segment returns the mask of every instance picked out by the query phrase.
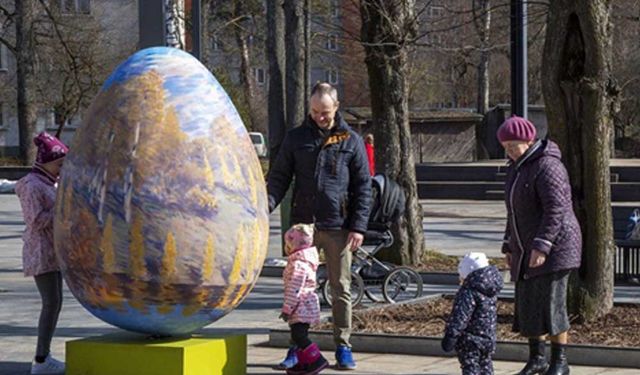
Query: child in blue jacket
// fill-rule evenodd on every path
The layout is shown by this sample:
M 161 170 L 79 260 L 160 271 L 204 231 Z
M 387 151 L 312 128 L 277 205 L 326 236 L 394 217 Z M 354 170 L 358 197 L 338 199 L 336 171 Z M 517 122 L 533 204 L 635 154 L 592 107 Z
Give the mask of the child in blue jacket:
M 491 356 L 495 350 L 496 340 L 497 310 L 497 295 L 503 286 L 503 279 L 497 268 L 489 265 L 488 260 L 485 254 L 472 252 L 465 255 L 459 264 L 458 269 L 462 285 L 456 295 L 452 311 L 447 324 L 444 337 L 442 341 L 442 347 L 445 352 L 456 350 L 461 367 L 463 375 L 490 375 L 494 374 Z

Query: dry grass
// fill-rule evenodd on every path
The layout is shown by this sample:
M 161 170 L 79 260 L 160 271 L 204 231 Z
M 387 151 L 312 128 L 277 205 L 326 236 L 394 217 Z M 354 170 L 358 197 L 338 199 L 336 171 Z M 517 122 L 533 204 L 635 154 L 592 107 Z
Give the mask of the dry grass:
M 415 304 L 401 305 L 391 305 L 387 308 L 354 311 L 353 320 L 354 331 L 364 333 L 382 333 L 418 336 L 442 336 L 449 315 L 452 307 L 452 298 L 444 297 Z M 573 322 L 569 334 L 571 343 L 609 346 L 632 347 L 640 348 L 640 306 L 627 305 L 614 307 L 610 313 L 596 321 L 582 324 Z M 509 341 L 526 341 L 519 334 L 512 332 L 511 327 L 513 323 L 513 302 L 498 301 L 498 323 L 497 332 L 498 340 Z M 326 330 L 331 328 L 330 323 L 325 323 L 313 328 Z
M 421 272 L 446 272 L 457 273 L 457 269 L 460 258 L 455 256 L 447 255 L 443 254 L 436 250 L 429 249 L 424 254 L 421 260 L 421 264 L 416 267 L 417 270 Z M 489 263 L 496 266 L 500 269 L 504 269 L 508 268 L 505 263 L 503 258 L 489 258 Z
M 24 166 L 23 162 L 19 159 L 15 157 L 0 157 L 0 166 Z

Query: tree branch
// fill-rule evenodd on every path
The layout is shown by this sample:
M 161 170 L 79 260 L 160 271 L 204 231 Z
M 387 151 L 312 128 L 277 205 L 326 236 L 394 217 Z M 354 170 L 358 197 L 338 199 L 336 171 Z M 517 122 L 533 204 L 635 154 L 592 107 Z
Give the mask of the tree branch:
M 15 45 L 11 44 L 8 40 L 0 36 L 0 44 L 4 45 L 11 53 L 15 55 L 17 51 L 16 50 Z
M 5 6 L 1 5 L 0 6 L 0 14 L 4 16 L 9 19 L 11 19 L 15 16 L 15 12 L 9 12 L 7 8 Z

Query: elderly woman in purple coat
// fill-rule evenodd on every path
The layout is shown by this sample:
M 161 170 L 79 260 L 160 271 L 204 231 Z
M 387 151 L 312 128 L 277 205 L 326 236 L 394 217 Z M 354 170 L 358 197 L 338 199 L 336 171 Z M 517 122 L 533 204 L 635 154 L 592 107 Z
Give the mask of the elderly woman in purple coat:
M 561 160 L 561 153 L 557 145 L 549 140 L 536 140 L 536 130 L 533 124 L 524 118 L 513 116 L 502 123 L 496 135 L 510 158 L 505 189 L 505 199 L 508 216 L 502 251 L 511 267 L 511 278 L 516 284 L 514 330 L 529 339 L 530 356 L 526 365 L 519 374 L 523 375 L 538 374 L 570 374 L 565 350 L 568 339 L 569 322 L 566 305 L 567 287 L 570 270 L 578 268 L 581 260 L 582 238 L 580 227 L 573 210 L 571 189 L 567 171 Z M 545 355 L 545 341 L 548 337 L 551 342 L 551 361 L 547 362 Z

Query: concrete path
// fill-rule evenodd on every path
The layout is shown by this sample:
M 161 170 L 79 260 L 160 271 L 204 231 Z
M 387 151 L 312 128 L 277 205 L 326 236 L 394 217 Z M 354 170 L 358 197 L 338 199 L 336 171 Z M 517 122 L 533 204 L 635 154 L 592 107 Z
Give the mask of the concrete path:
M 425 236 L 425 242 L 428 249 L 436 250 L 448 255 L 460 256 L 470 251 L 481 251 L 492 257 L 501 256 L 500 249 L 502 242 L 506 221 L 506 211 L 503 202 L 495 201 L 451 200 L 423 200 L 424 216 L 423 225 Z M 270 218 L 270 240 L 268 257 L 281 257 L 280 218 L 280 211 L 278 207 L 272 214 Z
M 423 224 L 426 247 L 450 255 L 461 256 L 470 251 L 481 251 L 491 257 L 497 257 L 502 255 L 500 251 L 502 244 L 506 222 L 506 211 L 504 203 L 499 201 L 434 200 L 422 200 L 424 210 Z
M 12 195 L 0 195 L 0 375 L 23 375 L 28 373 L 36 342 L 36 329 L 40 306 L 39 296 L 32 279 L 23 277 L 21 270 L 21 235 L 23 223 L 17 199 Z M 204 329 L 201 333 L 243 332 L 249 335 L 248 374 L 283 374 L 270 368 L 280 360 L 285 352 L 281 349 L 268 348 L 264 346 L 269 328 L 281 324 L 277 317 L 281 306 L 282 286 L 279 278 L 261 278 L 249 296 L 239 307 L 226 317 Z M 459 374 L 457 360 L 450 358 L 409 356 L 356 353 L 359 365 L 359 370 L 349 373 L 355 375 L 376 374 Z M 110 333 L 118 330 L 95 318 L 80 306 L 69 291 L 65 290 L 64 303 L 52 348 L 54 356 L 64 358 L 64 343 L 68 340 Z M 637 374 L 639 370 L 597 368 L 593 367 L 572 367 L 572 374 L 613 374 L 626 375 Z M 521 363 L 495 362 L 496 374 L 512 374 L 522 367 Z M 453 291 L 453 287 L 428 285 L 424 288 L 427 294 Z M 629 298 L 637 298 L 638 292 L 631 287 L 620 292 Z M 336 370 L 327 370 L 322 374 L 338 374 Z M 446 233 L 446 226 L 442 223 L 441 232 Z M 332 353 L 324 353 L 331 360 Z M 324 314 L 329 314 L 328 310 L 324 309 Z

